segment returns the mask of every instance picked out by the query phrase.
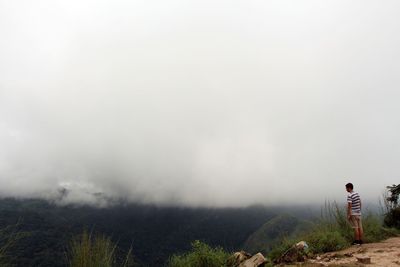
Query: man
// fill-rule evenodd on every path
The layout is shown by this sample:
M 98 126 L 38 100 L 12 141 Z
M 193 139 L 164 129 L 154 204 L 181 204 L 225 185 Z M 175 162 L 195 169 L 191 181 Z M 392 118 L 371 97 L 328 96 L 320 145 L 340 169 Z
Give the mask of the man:
M 351 225 L 354 230 L 354 240 L 353 245 L 360 244 L 362 244 L 362 240 L 363 232 L 361 216 L 361 200 L 359 195 L 357 192 L 353 191 L 353 185 L 352 183 L 348 183 L 347 185 L 346 183 L 346 191 L 349 193 L 347 197 L 347 201 L 348 205 L 347 210 L 347 218 Z

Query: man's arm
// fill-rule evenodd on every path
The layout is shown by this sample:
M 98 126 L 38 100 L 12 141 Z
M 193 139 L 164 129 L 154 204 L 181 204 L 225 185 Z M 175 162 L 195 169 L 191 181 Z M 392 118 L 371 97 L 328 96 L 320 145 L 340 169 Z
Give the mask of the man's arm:
M 350 219 L 351 215 L 351 209 L 352 205 L 351 202 L 348 202 L 347 211 L 347 218 Z

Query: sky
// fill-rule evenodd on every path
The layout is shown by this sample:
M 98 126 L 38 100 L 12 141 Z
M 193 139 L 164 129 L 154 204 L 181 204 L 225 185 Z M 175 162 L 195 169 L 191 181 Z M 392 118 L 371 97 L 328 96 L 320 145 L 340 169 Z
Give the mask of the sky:
M 378 202 L 387 185 L 399 183 L 400 125 L 400 22 L 398 1 L 287 1 L 241 1 L 141 0 L 127 1 L 74 0 L 12 1 L 0 0 L 0 196 L 11 197 L 57 199 L 61 202 L 98 204 L 117 199 L 134 202 L 172 205 L 229 207 L 257 204 L 271 205 L 322 204 L 326 201 L 346 201 L 345 183 L 352 182 L 364 200 Z

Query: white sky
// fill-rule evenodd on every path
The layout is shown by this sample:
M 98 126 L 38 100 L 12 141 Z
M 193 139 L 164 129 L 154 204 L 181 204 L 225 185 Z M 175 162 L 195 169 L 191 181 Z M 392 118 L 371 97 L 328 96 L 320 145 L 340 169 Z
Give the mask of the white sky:
M 400 30 L 400 1 L 187 1 L 52 1 L 0 1 L 0 196 L 53 197 L 62 186 L 70 189 L 69 201 L 95 202 L 93 193 L 102 192 L 109 197 L 149 203 L 167 203 L 191 205 L 242 206 L 255 203 L 268 204 L 314 203 L 321 204 L 327 199 L 341 201 L 345 198 L 344 184 L 351 180 L 364 199 L 377 202 L 386 186 L 399 182 L 400 122 Z

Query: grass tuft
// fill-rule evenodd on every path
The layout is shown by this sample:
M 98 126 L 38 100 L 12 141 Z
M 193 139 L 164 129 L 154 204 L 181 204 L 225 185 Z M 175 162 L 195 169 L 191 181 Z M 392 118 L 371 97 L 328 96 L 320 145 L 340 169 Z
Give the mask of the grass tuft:
M 21 232 L 18 229 L 18 227 L 19 223 L 18 223 L 14 225 L 10 225 L 4 228 L 0 229 L 0 266 L 4 267 L 11 266 L 10 262 L 11 262 L 12 258 L 9 254 L 9 251 L 13 248 L 14 248 L 17 242 L 24 237 L 27 236 L 27 233 Z
M 117 245 L 112 242 L 111 238 L 107 237 L 104 235 L 99 235 L 93 236 L 86 231 L 79 237 L 74 239 L 71 243 L 69 254 L 69 267 L 110 267 L 117 266 L 116 253 Z M 134 263 L 131 258 L 131 249 L 130 249 L 124 261 L 120 266 L 125 267 L 130 266 Z
M 168 266 L 171 267 L 218 267 L 225 266 L 228 259 L 230 255 L 221 248 L 220 247 L 212 248 L 206 244 L 198 240 L 197 240 L 192 243 L 192 250 L 186 254 L 180 255 L 174 255 L 169 259 Z

